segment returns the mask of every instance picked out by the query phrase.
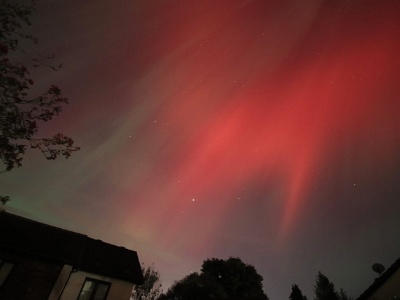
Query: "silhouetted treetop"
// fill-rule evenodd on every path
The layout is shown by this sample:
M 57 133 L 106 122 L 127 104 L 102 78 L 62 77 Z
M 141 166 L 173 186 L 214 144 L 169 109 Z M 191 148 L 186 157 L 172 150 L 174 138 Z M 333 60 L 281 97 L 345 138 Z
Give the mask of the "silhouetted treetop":
M 264 293 L 262 283 L 263 278 L 257 272 L 253 266 L 244 263 L 238 258 L 230 258 L 226 260 L 213 258 L 204 261 L 202 265 L 200 273 L 192 273 L 174 284 L 160 299 L 177 299 L 181 300 L 192 299 L 200 299 L 204 300 L 211 299 L 243 299 L 266 300 L 268 299 L 267 295 Z
M 33 6 L 19 4 L 12 1 L 0 0 L 0 159 L 6 166 L 5 170 L 9 171 L 20 166 L 27 147 L 39 149 L 47 159 L 54 159 L 61 155 L 67 158 L 75 151 L 79 150 L 72 139 L 60 133 L 53 136 L 44 138 L 35 136 L 39 128 L 38 122 L 47 122 L 62 111 L 62 104 L 68 103 L 68 98 L 61 96 L 61 91 L 57 86 L 51 85 L 42 95 L 32 96 L 29 92 L 35 81 L 30 77 L 28 67 L 37 67 L 42 64 L 37 58 L 20 59 L 26 52 L 21 46 L 21 40 L 30 40 L 37 44 L 37 40 L 34 36 L 21 33 L 22 27 L 31 25 L 30 18 L 34 10 Z
M 307 300 L 307 297 L 302 294 L 302 292 L 299 287 L 295 284 L 293 286 L 292 284 L 292 289 L 291 293 L 289 297 L 290 300 Z
M 317 275 L 316 279 L 316 283 L 314 287 L 315 298 L 313 299 L 318 300 L 339 300 L 339 296 L 337 292 L 335 290 L 334 284 L 331 282 L 329 280 L 325 275 L 320 272 Z

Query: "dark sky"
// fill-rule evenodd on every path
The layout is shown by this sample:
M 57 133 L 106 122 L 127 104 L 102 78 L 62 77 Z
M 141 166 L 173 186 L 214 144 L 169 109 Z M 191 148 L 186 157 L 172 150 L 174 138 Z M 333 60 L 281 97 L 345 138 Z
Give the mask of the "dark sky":
M 200 267 L 203 259 L 237 257 L 254 266 L 264 278 L 264 288 L 270 299 L 288 299 L 292 284 L 296 284 L 312 300 L 316 273 L 320 270 L 339 288 L 355 298 L 369 286 L 377 275 L 370 268 L 377 261 L 388 267 L 400 256 L 400 133 L 400 1 L 391 0 L 286 0 L 195 0 L 57 0 L 41 0 L 38 4 L 31 31 L 40 39 L 35 51 L 41 55 L 55 54 L 55 61 L 65 65 L 58 73 L 42 68 L 33 74 L 39 90 L 52 83 L 59 85 L 71 102 L 59 117 L 42 128 L 41 135 L 49 135 L 60 131 L 72 137 L 83 149 L 68 160 L 47 161 L 32 150 L 23 161 L 23 167 L 2 175 L 2 191 L 13 198 L 7 207 L 9 211 L 136 250 L 144 264 L 155 263 L 165 287 Z

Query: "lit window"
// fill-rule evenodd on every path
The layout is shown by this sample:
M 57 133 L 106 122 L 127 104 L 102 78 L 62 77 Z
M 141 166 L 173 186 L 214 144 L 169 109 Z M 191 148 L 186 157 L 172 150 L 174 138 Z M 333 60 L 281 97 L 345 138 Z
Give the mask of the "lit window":
M 86 278 L 79 295 L 78 300 L 105 300 L 107 296 L 111 283 L 98 280 L 90 278 Z
M 4 283 L 8 276 L 12 270 L 14 266 L 14 263 L 8 262 L 1 259 L 0 260 L 0 287 L 3 286 Z

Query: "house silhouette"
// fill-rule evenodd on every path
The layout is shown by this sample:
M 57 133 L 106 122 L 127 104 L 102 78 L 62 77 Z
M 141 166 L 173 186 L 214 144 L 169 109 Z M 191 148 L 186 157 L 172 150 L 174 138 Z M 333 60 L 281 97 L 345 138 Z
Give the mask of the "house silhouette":
M 66 230 L 25 218 L 3 211 L 0 215 L 0 299 L 5 300 L 82 299 L 103 299 L 112 300 L 129 299 L 134 284 L 143 284 L 143 276 L 137 253 L 131 250 L 94 239 L 82 234 Z

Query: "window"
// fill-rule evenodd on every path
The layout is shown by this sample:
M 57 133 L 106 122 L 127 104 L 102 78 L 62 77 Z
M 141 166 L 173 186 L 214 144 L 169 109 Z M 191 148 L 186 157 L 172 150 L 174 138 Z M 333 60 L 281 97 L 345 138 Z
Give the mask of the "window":
M 14 263 L 8 262 L 1 259 L 0 260 L 0 287 L 3 286 L 4 283 L 7 278 L 12 270 L 14 266 Z
M 79 295 L 78 300 L 105 300 L 107 296 L 111 283 L 98 280 L 90 278 L 86 278 Z

